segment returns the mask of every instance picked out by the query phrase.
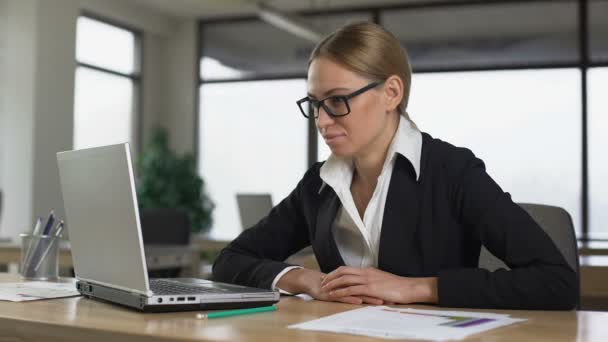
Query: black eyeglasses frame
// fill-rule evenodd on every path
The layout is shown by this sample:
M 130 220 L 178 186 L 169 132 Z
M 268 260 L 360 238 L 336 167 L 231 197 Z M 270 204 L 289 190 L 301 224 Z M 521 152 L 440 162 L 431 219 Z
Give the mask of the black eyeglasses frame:
M 336 117 L 341 117 L 347 115 L 351 112 L 350 107 L 348 100 L 349 100 L 361 94 L 382 84 L 384 81 L 380 82 L 376 81 L 378 82 L 373 82 L 349 94 L 345 95 L 332 95 L 320 100 L 315 100 L 307 96 L 297 101 L 296 102 L 303 116 L 308 119 L 309 117 L 307 112 L 308 108 L 304 109 L 301 103 L 309 102 L 316 110 L 316 112 L 313 108 L 313 114 L 315 119 L 318 119 L 320 107 L 324 107 L 323 108 L 329 116 Z M 329 99 L 336 99 L 344 102 L 346 106 L 347 112 L 343 114 L 337 114 L 332 111 L 329 107 L 325 105 L 325 101 Z

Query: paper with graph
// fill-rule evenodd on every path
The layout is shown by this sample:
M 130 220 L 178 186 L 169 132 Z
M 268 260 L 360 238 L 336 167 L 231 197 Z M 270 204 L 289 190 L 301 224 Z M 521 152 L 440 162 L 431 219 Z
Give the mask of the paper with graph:
M 423 310 L 408 308 L 393 308 L 385 306 L 373 306 L 352 310 L 310 321 L 289 326 L 289 328 L 317 331 L 352 334 L 392 339 L 420 339 L 441 341 L 463 339 L 470 335 L 523 321 L 526 319 L 513 318 L 504 314 L 454 311 Z

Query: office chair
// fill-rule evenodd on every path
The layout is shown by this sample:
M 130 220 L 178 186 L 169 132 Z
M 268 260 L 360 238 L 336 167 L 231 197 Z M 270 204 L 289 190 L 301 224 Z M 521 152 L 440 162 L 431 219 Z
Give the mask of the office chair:
M 573 270 L 575 270 L 578 279 L 580 276 L 578 248 L 572 220 L 568 212 L 560 207 L 538 204 L 522 203 L 518 203 L 539 225 L 553 241 Z M 492 271 L 501 268 L 509 269 L 503 262 L 492 254 L 482 245 L 479 260 L 479 267 Z
M 149 209 L 140 209 L 140 220 L 144 245 L 187 245 L 190 243 L 191 231 L 191 223 L 187 212 L 181 209 L 165 208 L 159 208 Z
M 145 246 L 189 246 L 191 237 L 191 223 L 187 212 L 183 210 L 170 208 L 156 208 L 152 209 L 140 209 L 140 221 L 143 241 Z M 158 270 L 149 270 L 149 277 L 178 277 L 182 270 L 180 266 L 177 268 L 169 268 Z

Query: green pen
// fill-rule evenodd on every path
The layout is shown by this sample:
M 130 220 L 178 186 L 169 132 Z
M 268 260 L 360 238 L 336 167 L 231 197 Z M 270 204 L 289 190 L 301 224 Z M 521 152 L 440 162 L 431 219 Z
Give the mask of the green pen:
M 239 315 L 258 313 L 274 311 L 278 310 L 274 307 L 276 306 L 272 305 L 270 306 L 260 307 L 244 309 L 229 310 L 217 312 L 212 312 L 204 314 L 198 314 L 199 318 L 205 318 L 209 319 L 227 317 Z

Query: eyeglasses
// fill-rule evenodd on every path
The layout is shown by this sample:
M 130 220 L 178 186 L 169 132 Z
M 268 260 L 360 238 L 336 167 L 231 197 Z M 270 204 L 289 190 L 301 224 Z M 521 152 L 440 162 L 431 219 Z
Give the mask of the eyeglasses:
M 307 96 L 301 99 L 296 102 L 302 114 L 305 118 L 309 118 L 308 109 L 311 105 L 313 109 L 314 118 L 318 119 L 320 106 L 325 110 L 327 114 L 333 117 L 338 117 L 345 116 L 351 112 L 348 100 L 380 85 L 384 82 L 373 82 L 347 95 L 340 95 L 330 96 L 321 100 L 314 100 Z

